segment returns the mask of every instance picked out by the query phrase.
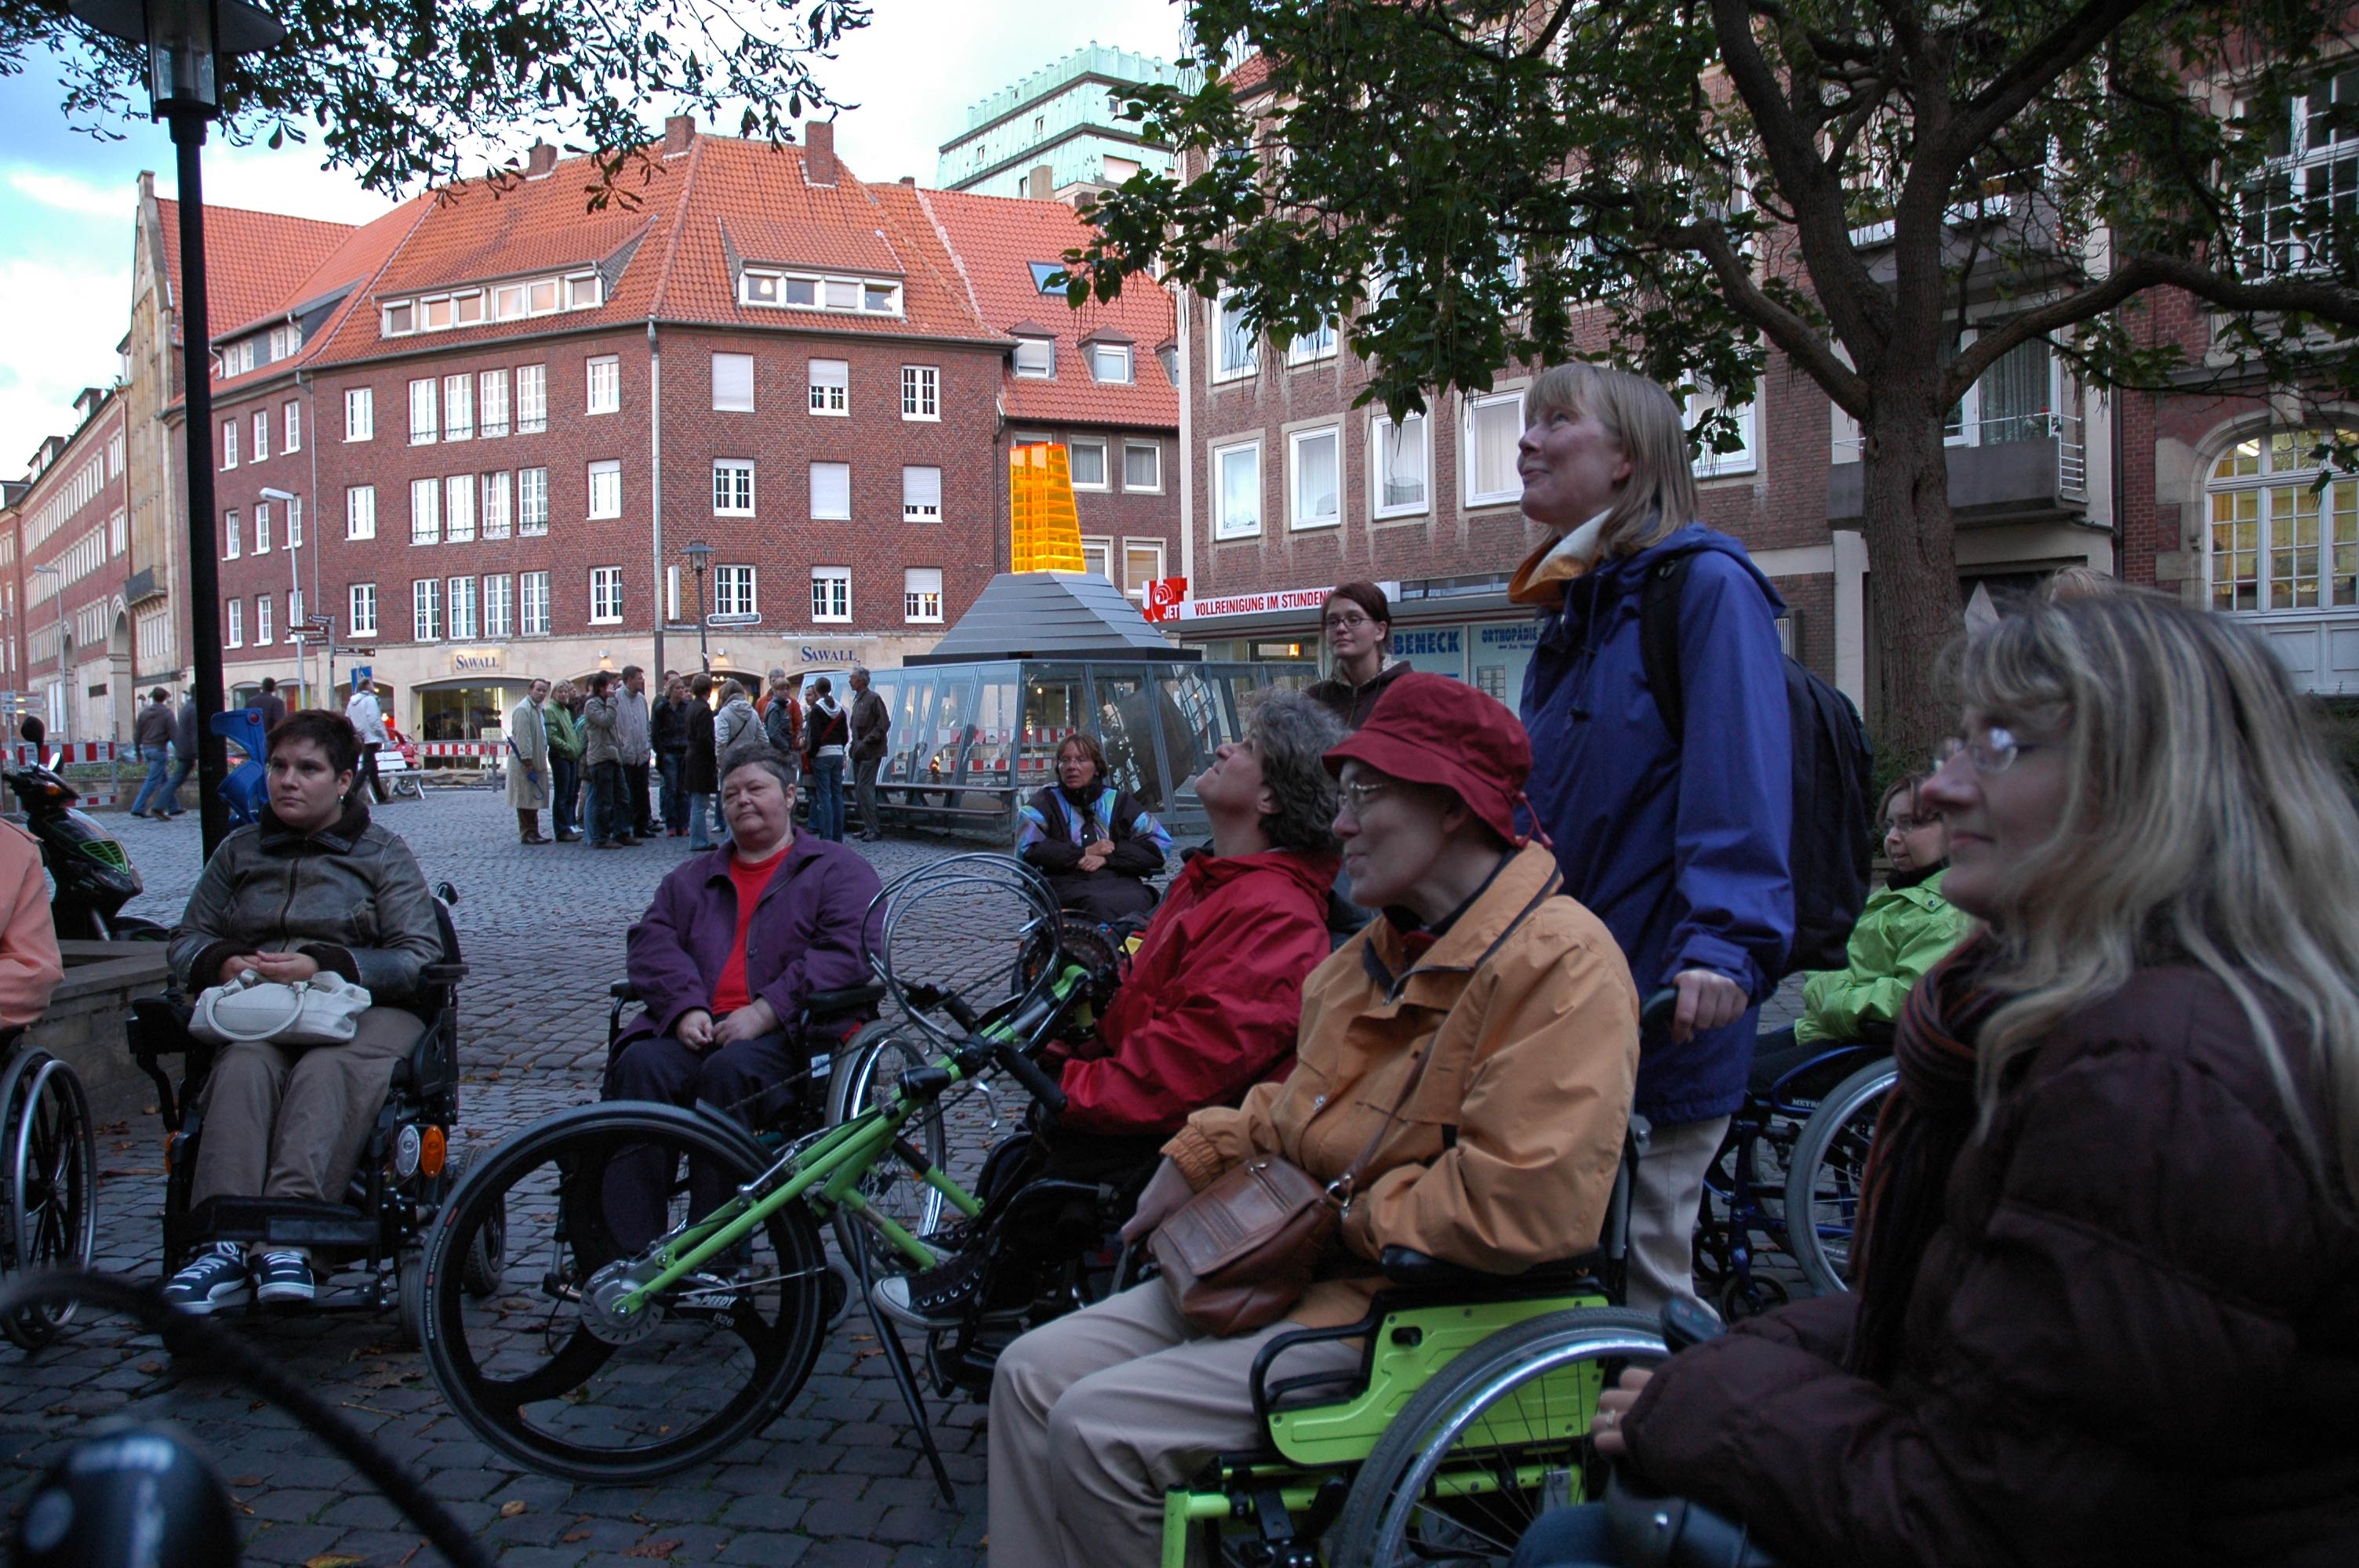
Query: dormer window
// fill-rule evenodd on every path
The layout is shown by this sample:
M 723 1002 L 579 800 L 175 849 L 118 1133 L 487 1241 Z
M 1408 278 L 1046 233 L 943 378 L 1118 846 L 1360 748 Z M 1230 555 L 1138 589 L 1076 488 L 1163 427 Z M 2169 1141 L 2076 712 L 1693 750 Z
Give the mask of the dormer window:
M 493 320 L 512 320 L 569 309 L 594 308 L 603 303 L 603 278 L 595 270 L 381 302 L 382 333 L 388 337 L 478 325 Z M 300 344 L 299 333 L 291 337 L 289 351 Z
M 1091 345 L 1089 349 L 1093 378 L 1101 383 L 1127 384 L 1133 380 L 1132 351 L 1128 345 L 1100 342 Z
M 897 283 L 860 278 L 792 273 L 748 265 L 740 272 L 740 302 L 745 305 L 859 314 L 898 316 L 901 312 L 901 286 Z
M 1053 339 L 1042 337 L 1019 337 L 1016 341 L 1014 361 L 1016 376 L 1031 378 L 1048 378 L 1053 376 L 1055 365 L 1055 344 Z
M 1032 262 L 1027 265 L 1037 292 L 1044 296 L 1062 297 L 1066 295 L 1071 277 L 1064 264 L 1057 262 Z

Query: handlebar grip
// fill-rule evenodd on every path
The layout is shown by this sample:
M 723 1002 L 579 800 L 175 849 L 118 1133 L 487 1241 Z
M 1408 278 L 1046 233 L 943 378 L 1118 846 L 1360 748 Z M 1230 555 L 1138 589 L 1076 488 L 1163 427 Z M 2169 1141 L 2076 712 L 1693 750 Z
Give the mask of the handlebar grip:
M 1053 1080 L 1027 1056 L 1012 1045 L 1002 1044 L 995 1050 L 994 1056 L 1029 1095 L 1051 1113 L 1061 1113 L 1067 1106 L 1067 1097 Z
M 962 1029 L 971 1032 L 976 1027 L 980 1017 L 970 1005 L 953 992 L 944 991 L 941 995 L 940 1005 Z
M 1648 996 L 1643 1003 L 1640 1022 L 1642 1032 L 1669 1028 L 1676 1012 L 1680 994 L 1676 987 L 1666 987 Z

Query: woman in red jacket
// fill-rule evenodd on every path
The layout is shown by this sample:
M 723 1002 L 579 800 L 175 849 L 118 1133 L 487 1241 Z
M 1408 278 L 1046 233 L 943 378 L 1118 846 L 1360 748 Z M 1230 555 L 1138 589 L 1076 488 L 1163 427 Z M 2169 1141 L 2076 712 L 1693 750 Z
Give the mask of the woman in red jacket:
M 1343 731 L 1326 708 L 1298 693 L 1273 691 L 1255 706 L 1244 741 L 1224 744 L 1193 786 L 1212 825 L 1212 852 L 1192 855 L 1161 903 L 1094 1037 L 1062 1065 L 1060 1083 L 1068 1102 L 1047 1142 L 1041 1176 L 1133 1184 L 1151 1173 L 1164 1143 L 1195 1109 L 1239 1103 L 1249 1088 L 1289 1065 L 1301 1011 L 1301 983 L 1329 954 L 1328 897 L 1338 866 L 1335 783 L 1321 759 Z M 984 1252 L 977 1250 L 919 1276 L 880 1280 L 873 1293 L 879 1309 L 913 1328 L 955 1324 L 984 1276 Z
M 1643 1482 L 1729 1515 L 1789 1563 L 1881 1565 L 2349 1563 L 2359 1554 L 2359 816 L 2277 658 L 2233 620 L 2135 591 L 2079 596 L 2002 621 L 1972 642 L 1962 663 L 1964 727 L 1920 797 L 1946 817 L 1953 852 L 1944 894 L 1986 925 L 1909 995 L 1896 1044 L 1901 1080 L 1885 1108 L 1865 1172 L 1858 1293 L 1819 1298 L 1746 1322 L 1604 1396 L 1595 1428 L 1600 1453 L 1626 1454 Z M 1614 1552 L 1573 1514 L 1545 1520 L 1518 1563 L 1593 1562 Z

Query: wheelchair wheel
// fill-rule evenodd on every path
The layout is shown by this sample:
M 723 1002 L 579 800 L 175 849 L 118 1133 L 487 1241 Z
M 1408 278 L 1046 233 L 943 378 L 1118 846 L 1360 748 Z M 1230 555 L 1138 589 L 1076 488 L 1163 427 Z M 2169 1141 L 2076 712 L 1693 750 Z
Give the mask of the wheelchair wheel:
M 1574 1309 L 1535 1318 L 1485 1339 L 1450 1362 L 1402 1408 L 1359 1469 L 1326 1546 L 1331 1568 L 1398 1568 L 1432 1563 L 1505 1563 L 1533 1520 L 1549 1507 L 1601 1496 L 1604 1467 L 1592 1451 L 1588 1431 L 1597 1394 L 1625 1364 L 1658 1362 L 1668 1355 L 1657 1317 L 1633 1309 Z
M 615 1300 L 654 1271 L 655 1236 L 698 1219 L 769 1165 L 759 1147 L 735 1125 L 668 1106 L 620 1101 L 568 1110 L 537 1122 L 470 1169 L 438 1217 L 426 1251 L 424 1323 L 427 1361 L 447 1402 L 484 1443 L 530 1469 L 584 1483 L 626 1483 L 653 1479 L 707 1461 L 767 1425 L 809 1377 L 826 1325 L 825 1261 L 815 1221 L 799 1203 L 779 1208 L 741 1243 L 628 1315 L 613 1311 Z M 509 1287 L 488 1297 L 471 1294 L 465 1282 L 487 1228 L 500 1232 Z
M 95 1241 L 96 1166 L 93 1136 L 85 1097 L 78 1077 L 68 1065 L 35 1049 L 20 1053 L 0 1074 L 0 1195 L 6 1199 L 0 1218 L 0 1278 L 18 1271 L 88 1266 Z M 48 1343 L 74 1314 L 70 1304 L 29 1308 L 0 1317 L 0 1332 L 21 1348 L 31 1350 Z
M 494 1294 L 500 1289 L 504 1272 L 506 1240 L 506 1215 L 504 1200 L 488 1213 L 462 1261 L 462 1287 L 468 1294 L 480 1298 Z M 454 1192 L 464 1174 L 467 1158 L 463 1152 L 453 1159 L 447 1178 L 447 1192 Z
M 829 1081 L 828 1125 L 836 1127 L 890 1098 L 903 1075 L 929 1065 L 931 1042 L 919 1031 L 886 1021 L 869 1025 L 843 1050 Z M 940 1223 L 944 1196 L 898 1160 L 881 1160 L 862 1182 L 861 1190 L 872 1207 L 920 1238 L 935 1232 Z M 832 1227 L 845 1261 L 857 1272 L 886 1271 L 897 1257 L 859 1217 L 845 1209 L 833 1216 Z M 938 1168 L 946 1168 L 949 1160 L 943 1108 L 939 1108 L 903 1129 L 903 1136 Z
M 1787 1188 L 1788 1247 L 1816 1293 L 1833 1293 L 1849 1290 L 1851 1246 L 1868 1152 L 1885 1097 L 1897 1078 L 1897 1069 L 1888 1058 L 1864 1066 L 1831 1090 L 1809 1119 L 1796 1143 Z

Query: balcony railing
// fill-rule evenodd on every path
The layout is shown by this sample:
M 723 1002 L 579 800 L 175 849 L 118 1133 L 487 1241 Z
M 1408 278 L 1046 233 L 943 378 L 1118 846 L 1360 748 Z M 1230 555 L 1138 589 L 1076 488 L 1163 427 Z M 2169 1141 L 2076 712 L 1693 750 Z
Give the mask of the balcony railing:
M 1961 449 L 1989 449 L 2053 441 L 2055 449 L 2055 494 L 2060 499 L 2082 503 L 2088 499 L 2085 419 L 2081 415 L 2040 412 L 1991 417 L 1950 427 L 1946 433 L 1952 468 L 1959 466 Z M 1832 459 L 1837 465 L 1863 461 L 1863 438 L 1854 435 L 1834 440 Z

